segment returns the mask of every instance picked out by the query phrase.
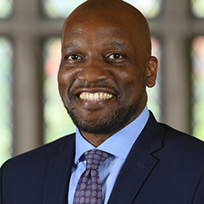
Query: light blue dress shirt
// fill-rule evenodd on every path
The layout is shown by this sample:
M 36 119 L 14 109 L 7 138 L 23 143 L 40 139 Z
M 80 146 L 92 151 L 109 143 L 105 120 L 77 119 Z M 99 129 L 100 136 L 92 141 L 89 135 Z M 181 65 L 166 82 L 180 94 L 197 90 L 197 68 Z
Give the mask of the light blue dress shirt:
M 111 154 L 112 156 L 108 157 L 104 162 L 99 168 L 99 175 L 102 185 L 102 189 L 104 201 L 104 204 L 107 204 L 109 198 L 116 180 L 121 168 L 122 167 L 131 148 L 134 143 L 146 124 L 149 117 L 149 112 L 147 107 L 145 107 L 142 113 L 135 120 L 119 131 L 106 140 L 100 145 L 95 149 L 99 149 Z M 78 129 L 76 131 L 76 140 L 75 165 L 72 169 L 72 173 L 69 185 L 68 200 L 68 204 L 72 204 L 75 191 L 78 181 L 81 175 L 86 169 L 86 163 L 85 159 L 82 155 L 87 151 L 96 148 L 86 140 L 83 137 L 80 133 Z

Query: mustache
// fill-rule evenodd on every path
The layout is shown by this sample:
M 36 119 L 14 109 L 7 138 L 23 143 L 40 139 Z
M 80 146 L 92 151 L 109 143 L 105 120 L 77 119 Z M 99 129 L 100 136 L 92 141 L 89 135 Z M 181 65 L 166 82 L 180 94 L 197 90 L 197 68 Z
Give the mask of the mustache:
M 106 84 L 102 82 L 88 83 L 90 82 L 84 82 L 84 83 L 73 87 L 73 88 L 70 89 L 69 95 L 73 95 L 78 89 L 89 88 L 100 88 L 109 89 L 113 91 L 117 96 L 119 93 L 118 89 L 117 89 L 114 87 L 110 85 Z

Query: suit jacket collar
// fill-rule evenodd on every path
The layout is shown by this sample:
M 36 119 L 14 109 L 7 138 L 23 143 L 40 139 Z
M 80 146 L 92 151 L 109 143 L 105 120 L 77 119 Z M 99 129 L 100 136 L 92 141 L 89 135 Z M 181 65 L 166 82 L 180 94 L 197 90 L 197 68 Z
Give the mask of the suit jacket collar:
M 159 160 L 152 154 L 157 151 L 163 147 L 163 142 L 164 130 L 156 121 L 151 113 L 148 121 L 144 129 L 136 141 L 131 150 L 125 162 L 117 179 L 111 195 L 108 204 L 116 204 L 114 203 L 127 204 L 132 203 L 136 197 L 143 186 L 146 180 L 151 173 L 154 168 L 157 164 Z
M 48 204 L 46 203 L 53 204 L 67 204 L 69 182 L 71 174 L 71 169 L 74 164 L 75 144 L 75 136 L 74 134 L 69 136 L 64 140 L 63 139 L 63 144 L 56 148 L 56 152 L 53 157 L 50 158 L 49 163 L 47 169 L 44 188 L 43 199 L 43 204 Z M 58 175 L 56 178 L 56 174 Z

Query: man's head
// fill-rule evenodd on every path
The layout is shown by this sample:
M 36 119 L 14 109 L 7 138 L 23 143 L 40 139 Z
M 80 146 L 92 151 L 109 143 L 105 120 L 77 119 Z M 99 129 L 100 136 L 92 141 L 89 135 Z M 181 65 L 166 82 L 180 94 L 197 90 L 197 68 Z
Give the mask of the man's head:
M 58 77 L 59 87 L 59 91 L 65 106 L 72 119 L 83 135 L 87 139 L 85 135 L 93 135 L 106 138 L 110 136 L 134 120 L 142 111 L 146 104 L 147 99 L 146 86 L 153 87 L 155 84 L 157 69 L 157 59 L 151 56 L 151 45 L 149 29 L 146 21 L 142 14 L 136 9 L 128 4 L 120 0 L 88 0 L 72 12 L 65 22 L 62 37 L 62 57 Z

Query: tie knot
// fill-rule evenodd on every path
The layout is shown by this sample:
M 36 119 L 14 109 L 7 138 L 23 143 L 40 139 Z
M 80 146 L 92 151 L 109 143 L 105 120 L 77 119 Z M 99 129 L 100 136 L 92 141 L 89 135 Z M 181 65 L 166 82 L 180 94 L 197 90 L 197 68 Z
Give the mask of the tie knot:
M 86 160 L 86 168 L 88 169 L 97 170 L 99 167 L 105 160 L 109 155 L 109 154 L 105 152 L 100 150 L 94 149 L 95 150 L 90 150 L 84 153 Z

